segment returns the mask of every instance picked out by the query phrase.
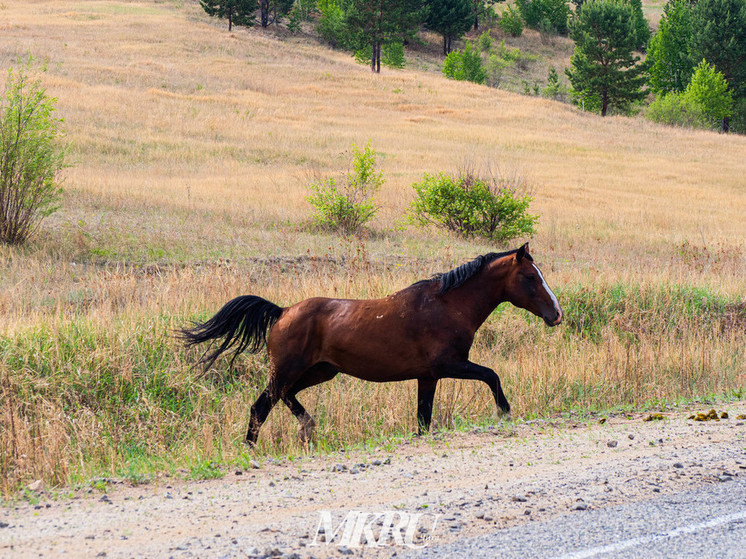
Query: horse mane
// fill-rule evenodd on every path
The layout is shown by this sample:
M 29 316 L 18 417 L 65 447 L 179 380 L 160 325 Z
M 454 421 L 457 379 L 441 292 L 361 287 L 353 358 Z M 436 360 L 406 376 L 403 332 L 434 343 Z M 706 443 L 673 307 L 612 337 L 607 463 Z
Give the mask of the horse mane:
M 440 282 L 440 287 L 438 293 L 443 294 L 458 287 L 477 274 L 488 264 L 497 259 L 514 254 L 520 249 L 514 249 L 509 251 L 498 253 L 490 253 L 481 255 L 470 261 L 454 269 L 444 273 L 437 274 L 428 280 L 423 280 L 416 283 L 425 283 Z M 533 260 L 530 255 L 526 253 L 526 257 L 533 262 Z

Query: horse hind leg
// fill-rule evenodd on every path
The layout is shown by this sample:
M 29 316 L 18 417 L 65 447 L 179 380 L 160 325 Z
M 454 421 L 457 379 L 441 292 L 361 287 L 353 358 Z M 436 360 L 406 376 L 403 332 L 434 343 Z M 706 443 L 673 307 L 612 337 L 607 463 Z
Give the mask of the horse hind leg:
M 283 400 L 293 414 L 298 420 L 300 425 L 299 434 L 300 439 L 303 444 L 308 444 L 314 436 L 315 426 L 315 422 L 312 417 L 298 400 L 295 395 L 286 395 Z
M 245 441 L 249 446 L 255 446 L 259 431 L 273 408 L 280 399 L 284 399 L 288 393 L 294 394 L 290 389 L 308 368 L 308 364 L 302 356 L 295 355 L 293 356 L 284 356 L 272 369 L 268 385 L 252 406 L 247 434 Z
M 255 447 L 259 431 L 266 420 L 271 410 L 278 401 L 278 392 L 275 387 L 271 384 L 262 393 L 251 407 L 251 411 L 248 430 L 245 441 L 247 445 Z
M 300 402 L 296 398 L 297 393 L 305 389 L 331 380 L 338 372 L 335 368 L 326 363 L 320 363 L 307 371 L 291 388 L 283 397 L 283 401 L 300 423 L 299 435 L 300 439 L 303 444 L 308 444 L 312 439 L 314 435 L 316 424 L 312 417 Z

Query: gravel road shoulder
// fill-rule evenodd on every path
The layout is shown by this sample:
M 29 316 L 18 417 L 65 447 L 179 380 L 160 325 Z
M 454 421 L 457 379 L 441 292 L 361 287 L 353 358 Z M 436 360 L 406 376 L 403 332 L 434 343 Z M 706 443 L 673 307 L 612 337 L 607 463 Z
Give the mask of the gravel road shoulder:
M 646 421 L 647 412 L 609 416 L 605 421 L 561 419 L 498 423 L 494 428 L 434 435 L 397 443 L 394 447 L 311 456 L 295 460 L 260 460 L 259 468 L 245 471 L 230 470 L 221 480 L 191 481 L 162 477 L 150 484 L 132 487 L 120 482 L 108 486 L 105 493 L 97 489 L 77 490 L 61 499 L 58 493 L 40 491 L 38 503 L 20 502 L 0 508 L 0 556 L 34 557 L 64 554 L 71 557 L 181 557 L 344 556 L 387 557 L 407 551 L 407 541 L 416 546 L 438 545 L 560 515 L 570 510 L 582 515 L 585 511 L 647 499 L 715 483 L 723 483 L 746 475 L 746 421 L 735 418 L 746 411 L 746 402 L 732 402 L 715 408 L 728 413 L 729 419 L 698 421 L 687 419 L 691 414 L 709 410 L 710 406 L 693 406 L 663 413 L 663 419 Z M 339 547 L 343 527 L 329 544 L 317 532 L 326 514 L 337 531 L 351 511 L 362 511 L 372 521 L 377 513 L 391 512 L 412 519 L 418 514 L 412 540 L 390 538 L 386 545 L 375 547 L 356 537 Z M 365 527 L 381 540 L 373 523 Z

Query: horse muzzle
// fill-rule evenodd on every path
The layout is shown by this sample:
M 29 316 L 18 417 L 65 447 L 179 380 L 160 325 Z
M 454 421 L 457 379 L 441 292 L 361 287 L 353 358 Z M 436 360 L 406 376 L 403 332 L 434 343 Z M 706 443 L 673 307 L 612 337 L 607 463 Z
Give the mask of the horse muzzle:
M 562 322 L 563 314 L 561 310 L 558 310 L 554 317 L 548 317 L 544 316 L 543 318 L 547 326 L 552 327 L 559 325 Z

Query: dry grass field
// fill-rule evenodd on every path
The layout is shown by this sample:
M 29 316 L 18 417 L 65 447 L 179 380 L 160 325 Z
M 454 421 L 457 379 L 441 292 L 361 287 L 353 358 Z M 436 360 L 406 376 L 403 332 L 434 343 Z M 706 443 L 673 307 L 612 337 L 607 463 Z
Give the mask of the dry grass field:
M 254 456 L 240 445 L 252 401 L 262 387 L 267 362 L 262 355 L 241 360 L 231 373 L 222 362 L 205 378 L 190 368 L 197 355 L 185 353 L 171 336 L 172 329 L 209 315 L 236 294 L 255 293 L 284 306 L 314 295 L 369 298 L 384 295 L 500 247 L 406 226 L 405 214 L 422 173 L 451 172 L 468 165 L 517 174 L 530 182 L 539 224 L 531 249 L 565 308 L 566 324 L 551 331 L 521 311 L 501 308 L 480 331 L 471 359 L 497 369 L 517 417 L 573 410 L 643 405 L 709 395 L 743 395 L 746 369 L 746 137 L 661 127 L 639 118 L 600 118 L 563 104 L 446 79 L 434 71 L 384 69 L 380 75 L 305 36 L 240 28 L 229 34 L 223 22 L 209 19 L 193 1 L 0 1 L 0 71 L 30 53 L 48 68 L 40 76 L 64 118 L 74 164 L 66 173 L 64 207 L 44 223 L 30 246 L 0 249 L 0 490 L 9 493 L 32 478 L 63 485 L 104 471 L 136 479 L 160 468 L 189 468 L 198 476 L 210 462 L 230 463 Z M 320 424 L 316 448 L 333 448 L 412 432 L 415 421 L 415 385 L 372 385 L 342 377 L 299 396 Z M 386 181 L 377 199 L 381 207 L 367 234 L 351 239 L 312 230 L 307 185 L 316 178 L 347 172 L 350 145 L 371 141 Z M 444 428 L 494 419 L 494 405 L 486 387 L 464 382 L 443 383 L 436 396 L 435 423 Z M 278 406 L 260 437 L 259 453 L 301 453 L 293 415 Z

